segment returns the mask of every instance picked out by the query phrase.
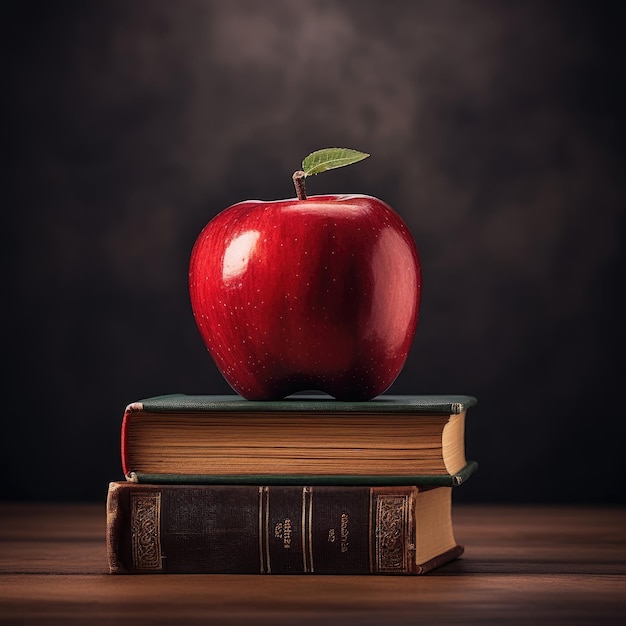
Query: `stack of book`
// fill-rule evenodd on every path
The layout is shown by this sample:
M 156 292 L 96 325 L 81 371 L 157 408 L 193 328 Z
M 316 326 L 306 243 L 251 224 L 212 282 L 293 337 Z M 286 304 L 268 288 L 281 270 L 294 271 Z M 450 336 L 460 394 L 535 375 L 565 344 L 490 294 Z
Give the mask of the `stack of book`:
M 125 480 L 110 483 L 107 502 L 107 549 L 111 573 L 232 573 L 423 574 L 462 555 L 463 549 L 455 540 L 452 519 L 452 490 L 467 480 L 477 467 L 465 455 L 465 417 L 477 400 L 470 396 L 381 396 L 369 402 L 339 402 L 324 396 L 292 396 L 282 401 L 254 402 L 235 396 L 203 396 L 178 394 L 151 398 L 128 405 L 122 421 L 121 452 Z

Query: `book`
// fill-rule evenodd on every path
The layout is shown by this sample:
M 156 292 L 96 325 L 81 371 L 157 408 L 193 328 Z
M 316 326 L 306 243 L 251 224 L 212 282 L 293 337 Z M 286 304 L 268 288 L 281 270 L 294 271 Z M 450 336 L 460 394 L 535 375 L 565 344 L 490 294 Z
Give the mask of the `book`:
M 140 484 L 117 480 L 109 485 L 107 501 L 106 536 L 109 571 L 115 574 L 195 573 L 280 574 L 382 574 L 415 575 L 423 574 L 460 556 L 464 548 L 455 542 L 451 514 L 451 487 L 357 486 L 329 486 Z
M 121 447 L 122 468 L 127 480 L 140 483 L 291 484 L 377 484 L 458 486 L 476 470 L 476 462 L 467 460 L 465 453 L 465 421 L 467 410 L 477 402 L 472 396 L 382 396 L 367 402 L 341 402 L 318 396 L 293 396 L 281 401 L 250 401 L 234 395 L 226 396 L 173 394 L 150 398 L 127 405 L 122 422 Z

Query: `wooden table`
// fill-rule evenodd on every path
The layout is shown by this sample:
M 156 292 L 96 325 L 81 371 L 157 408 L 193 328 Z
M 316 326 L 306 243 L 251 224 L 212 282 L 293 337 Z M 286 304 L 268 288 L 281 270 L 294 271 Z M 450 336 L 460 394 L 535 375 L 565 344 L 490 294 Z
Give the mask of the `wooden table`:
M 288 624 L 308 625 L 441 624 L 626 624 L 626 508 L 607 508 L 456 505 L 454 510 L 457 541 L 466 545 L 465 557 L 423 577 L 347 576 L 316 576 L 174 575 L 114 576 L 107 573 L 104 540 L 104 505 L 0 504 L 0 624 L 83 624 L 94 626 L 109 624 L 256 624 L 278 626 Z

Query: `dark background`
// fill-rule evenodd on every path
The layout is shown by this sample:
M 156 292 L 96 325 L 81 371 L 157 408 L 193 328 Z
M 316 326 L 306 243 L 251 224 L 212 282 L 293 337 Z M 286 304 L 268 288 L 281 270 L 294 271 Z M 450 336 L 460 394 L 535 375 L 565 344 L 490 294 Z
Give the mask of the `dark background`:
M 276 199 L 294 196 L 291 175 L 309 151 L 328 146 L 346 146 L 372 153 L 370 160 L 309 180 L 309 193 L 360 192 L 384 198 L 406 220 L 415 236 L 423 263 L 424 285 L 420 322 L 408 364 L 390 390 L 395 393 L 466 393 L 479 398 L 467 421 L 467 455 L 480 461 L 480 471 L 455 495 L 459 501 L 620 502 L 624 429 L 623 404 L 624 170 L 624 10 L 620 2 L 372 1 L 293 0 L 165 1 L 134 0 L 98 2 L 10 2 L 3 5 L 5 71 L 2 76 L 5 116 L 3 216 L 5 373 L 1 444 L 2 499 L 104 500 L 107 481 L 120 479 L 119 428 L 124 407 L 131 401 L 165 392 L 226 393 L 230 391 L 207 355 L 192 317 L 187 292 L 187 264 L 194 239 L 212 215 L 245 198 Z

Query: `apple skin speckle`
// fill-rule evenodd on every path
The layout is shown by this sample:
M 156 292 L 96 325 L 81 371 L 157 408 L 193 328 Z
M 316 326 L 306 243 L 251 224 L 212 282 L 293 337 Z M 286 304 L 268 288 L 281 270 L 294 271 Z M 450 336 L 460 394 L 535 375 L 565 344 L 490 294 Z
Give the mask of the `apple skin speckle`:
M 421 292 L 421 268 L 416 245 L 405 223 L 386 203 L 367 195 L 331 195 L 269 202 L 251 200 L 236 204 L 218 214 L 200 233 L 192 251 L 189 269 L 189 285 L 192 308 L 202 339 L 222 375 L 237 393 L 251 400 L 277 400 L 298 391 L 319 390 L 341 400 L 366 401 L 386 391 L 404 366 L 416 330 Z

